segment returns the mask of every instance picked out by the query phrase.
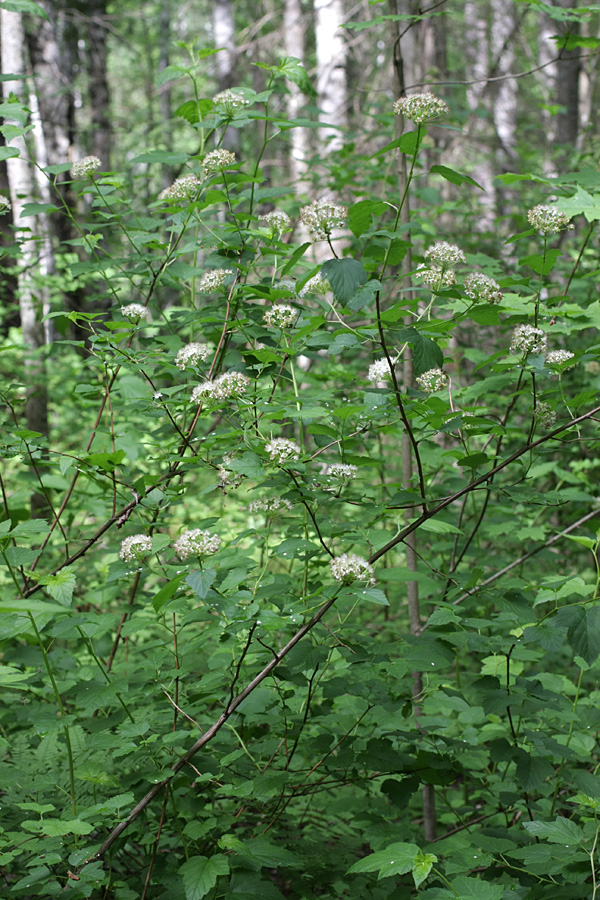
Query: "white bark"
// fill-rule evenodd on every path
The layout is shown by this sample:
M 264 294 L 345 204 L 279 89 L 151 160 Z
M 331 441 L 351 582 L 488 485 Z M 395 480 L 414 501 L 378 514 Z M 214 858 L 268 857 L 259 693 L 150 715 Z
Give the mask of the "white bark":
M 340 27 L 344 18 L 343 13 L 342 0 L 314 0 L 316 53 L 317 61 L 317 85 L 319 105 L 323 115 L 323 122 L 330 127 L 321 128 L 319 134 L 327 155 L 343 147 L 343 130 L 347 125 L 346 49 L 343 31 Z
M 309 191 L 308 172 L 308 162 L 310 153 L 309 130 L 303 127 L 294 127 L 290 133 L 290 151 L 289 162 L 291 183 L 295 185 L 297 196 L 308 195 Z M 283 22 L 285 55 L 304 61 L 305 53 L 305 23 L 301 4 L 301 0 L 285 0 Z M 292 121 L 301 115 L 306 99 L 298 86 L 292 83 L 288 83 L 287 110 L 287 118 Z

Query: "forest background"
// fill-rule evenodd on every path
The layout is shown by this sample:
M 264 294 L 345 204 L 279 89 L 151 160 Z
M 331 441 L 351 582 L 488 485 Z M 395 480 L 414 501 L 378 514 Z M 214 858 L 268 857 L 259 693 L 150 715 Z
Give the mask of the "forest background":
M 598 514 L 600 345 L 598 287 L 600 6 L 536 0 L 359 0 L 84 2 L 1 0 L 0 13 L 3 103 L 0 148 L 0 451 L 0 893 L 8 898 L 59 897 L 111 900 L 312 900 L 316 898 L 459 900 L 597 899 L 598 889 L 600 575 Z

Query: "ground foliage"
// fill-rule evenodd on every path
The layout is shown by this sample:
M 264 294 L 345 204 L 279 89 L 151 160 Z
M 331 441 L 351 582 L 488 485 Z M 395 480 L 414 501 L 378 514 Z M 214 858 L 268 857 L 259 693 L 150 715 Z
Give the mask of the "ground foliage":
M 267 67 L 265 91 L 239 90 L 247 102 L 228 115 L 202 96 L 178 111 L 200 146 L 196 153 L 144 149 L 123 172 L 92 171 L 74 184 L 87 215 L 65 259 L 65 279 L 81 283 L 95 299 L 85 313 L 61 309 L 59 282 L 51 318 L 58 336 L 44 357 L 51 401 L 49 438 L 22 427 L 26 375 L 17 331 L 3 345 L 1 666 L 1 870 L 6 896 L 183 900 L 206 898 L 407 898 L 492 900 L 596 897 L 599 779 L 596 750 L 600 637 L 596 454 L 600 349 L 590 236 L 600 215 L 600 178 L 590 169 L 520 185 L 533 206 L 553 199 L 577 228 L 541 235 L 523 213 L 512 232 L 504 221 L 496 256 L 482 251 L 475 234 L 462 235 L 460 252 L 430 248 L 463 232 L 457 201 L 441 204 L 439 186 L 449 180 L 466 205 L 476 204 L 477 184 L 436 157 L 429 125 L 406 122 L 398 139 L 392 107 L 374 112 L 381 150 L 368 159 L 346 152 L 342 179 L 322 194 L 349 207 L 347 224 L 331 233 L 319 258 L 297 224 L 303 203 L 286 183 L 265 182 L 259 161 L 271 141 L 284 140 L 291 124 L 270 110 L 290 79 L 307 88 L 298 60 Z M 198 178 L 141 208 L 135 198 L 135 173 L 167 162 Z M 257 128 L 265 135 L 261 153 L 204 172 L 228 127 Z M 509 347 L 515 327 L 524 324 L 543 330 L 549 345 L 542 353 Z M 473 298 L 464 281 L 474 271 L 496 279 L 502 298 Z M 434 787 L 438 837 L 424 839 L 422 785 Z M 208 344 L 206 360 L 180 367 L 177 354 L 191 342 Z M 419 586 L 422 626 L 408 626 L 407 584 Z M 409 485 L 402 476 L 401 436 L 411 435 L 415 475 Z M 406 567 L 404 539 L 418 533 L 417 574 Z M 291 324 L 280 327 L 264 318 L 277 304 L 291 307 Z M 191 64 L 167 75 L 193 80 L 204 63 L 191 47 Z M 281 231 L 259 216 L 275 208 L 291 216 Z M 417 382 L 403 382 L 402 358 L 411 351 Z M 29 515 L 32 491 L 46 502 L 44 517 Z M 398 192 L 396 174 L 406 159 L 409 189 Z M 409 229 L 400 212 L 408 196 L 414 209 Z M 575 354 L 561 364 L 547 355 L 562 348 Z M 451 210 L 452 234 L 435 230 Z M 369 367 L 383 359 L 378 378 L 369 381 Z M 189 529 L 201 530 L 194 554 Z M 88 338 L 73 341 L 73 322 Z M 401 270 L 410 249 L 412 272 Z

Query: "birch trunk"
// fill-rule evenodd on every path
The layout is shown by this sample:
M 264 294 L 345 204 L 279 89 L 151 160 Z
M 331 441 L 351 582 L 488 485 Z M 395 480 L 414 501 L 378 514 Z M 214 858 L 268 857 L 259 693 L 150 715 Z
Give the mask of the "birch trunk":
M 236 82 L 237 58 L 234 6 L 232 0 L 216 0 L 213 7 L 213 28 L 215 47 L 222 49 L 215 57 L 216 61 L 218 89 L 222 91 L 233 87 Z M 233 152 L 238 152 L 240 145 L 240 130 L 229 127 L 226 132 L 221 146 Z
M 316 53 L 317 61 L 317 88 L 319 105 L 325 127 L 320 129 L 319 140 L 325 144 L 324 151 L 327 156 L 343 147 L 343 131 L 348 123 L 346 61 L 346 49 L 343 31 L 340 26 L 344 20 L 342 0 L 314 0 Z
M 296 187 L 296 193 L 298 197 L 309 194 L 308 170 L 308 162 L 310 154 L 309 136 L 308 129 L 301 127 L 294 127 L 290 132 L 289 162 L 290 180 Z M 300 0 L 285 0 L 283 22 L 285 55 L 305 61 L 305 20 Z M 306 99 L 298 86 L 289 82 L 287 100 L 287 116 L 289 120 L 294 121 L 300 116 Z

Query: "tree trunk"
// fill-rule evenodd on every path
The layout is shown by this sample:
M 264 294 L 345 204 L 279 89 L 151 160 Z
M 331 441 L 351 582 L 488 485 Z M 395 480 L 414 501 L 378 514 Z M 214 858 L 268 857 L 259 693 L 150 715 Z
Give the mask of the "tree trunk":
M 343 147 L 343 131 L 348 123 L 347 108 L 346 52 L 344 33 L 340 26 L 344 20 L 342 0 L 314 0 L 316 53 L 317 61 L 317 86 L 319 107 L 326 127 L 320 129 L 319 138 L 324 145 L 324 151 L 327 156 Z
M 91 146 L 89 152 L 100 159 L 104 170 L 110 170 L 111 143 L 110 99 L 107 66 L 106 17 L 107 0 L 87 0 L 84 10 L 88 17 L 88 52 L 89 100 L 91 112 L 92 128 Z
M 290 132 L 289 164 L 290 180 L 296 187 L 296 195 L 300 197 L 309 193 L 308 172 L 308 162 L 310 153 L 309 132 L 307 128 L 295 127 Z M 289 57 L 293 57 L 304 61 L 305 55 L 305 20 L 302 8 L 301 0 L 285 0 L 283 21 L 285 54 Z M 289 82 L 287 100 L 287 118 L 292 121 L 300 116 L 306 99 L 298 86 Z
M 221 50 L 216 56 L 217 78 L 219 91 L 227 90 L 236 84 L 237 64 L 236 31 L 235 27 L 234 6 L 232 0 L 215 0 L 213 7 L 213 26 L 215 46 Z M 240 133 L 239 129 L 229 127 L 226 132 L 221 146 L 233 152 L 238 152 L 240 145 Z

